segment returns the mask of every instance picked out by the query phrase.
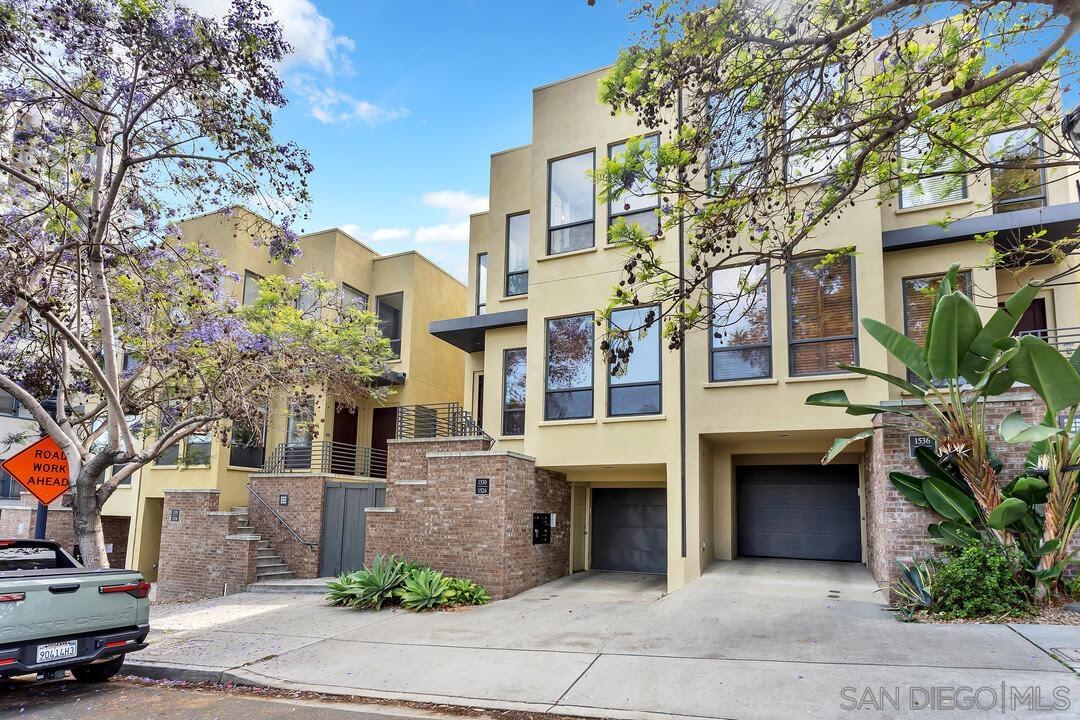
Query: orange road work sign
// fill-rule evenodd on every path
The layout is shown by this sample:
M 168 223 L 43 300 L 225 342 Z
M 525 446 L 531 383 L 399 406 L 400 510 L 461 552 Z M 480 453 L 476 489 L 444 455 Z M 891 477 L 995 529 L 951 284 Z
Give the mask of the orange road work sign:
M 42 503 L 48 505 L 69 490 L 69 466 L 64 453 L 50 436 L 46 436 L 4 461 L 0 465 Z

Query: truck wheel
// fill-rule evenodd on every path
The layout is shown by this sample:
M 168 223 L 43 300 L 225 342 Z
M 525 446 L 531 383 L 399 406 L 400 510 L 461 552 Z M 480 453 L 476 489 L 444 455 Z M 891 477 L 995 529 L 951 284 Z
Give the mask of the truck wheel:
M 121 669 L 124 659 L 124 655 L 118 655 L 113 658 L 101 663 L 83 665 L 71 668 L 71 672 L 75 679 L 82 682 L 102 682 L 117 674 Z

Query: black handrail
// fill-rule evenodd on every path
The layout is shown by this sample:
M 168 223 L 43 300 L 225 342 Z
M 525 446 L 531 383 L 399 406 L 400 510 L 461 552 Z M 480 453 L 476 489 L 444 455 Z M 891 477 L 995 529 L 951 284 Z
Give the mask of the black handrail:
M 256 491 L 252 488 L 250 484 L 245 485 L 252 496 L 270 512 L 285 528 L 295 539 L 303 545 L 310 547 L 317 547 L 319 543 L 304 540 L 273 507 L 260 497 Z

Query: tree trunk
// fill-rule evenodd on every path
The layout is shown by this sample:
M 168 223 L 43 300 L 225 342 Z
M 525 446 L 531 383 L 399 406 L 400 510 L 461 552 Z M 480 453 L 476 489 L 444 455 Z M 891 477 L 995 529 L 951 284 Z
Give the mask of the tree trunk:
M 84 466 L 77 480 L 73 517 L 75 536 L 82 558 L 82 563 L 88 568 L 106 568 L 110 567 L 106 552 L 101 519 L 101 509 L 98 505 L 95 490 L 104 473 L 104 470 L 96 470 L 97 463 L 91 462 Z

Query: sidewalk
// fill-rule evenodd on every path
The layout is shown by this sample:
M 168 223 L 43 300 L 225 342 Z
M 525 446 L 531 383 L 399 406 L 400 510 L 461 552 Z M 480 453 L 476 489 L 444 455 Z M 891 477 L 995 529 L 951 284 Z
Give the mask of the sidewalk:
M 637 575 L 574 576 L 482 608 L 416 615 L 402 611 L 362 612 L 326 607 L 318 596 L 245 594 L 187 605 L 155 606 L 152 647 L 132 657 L 126 671 L 138 675 L 261 685 L 294 690 L 560 714 L 628 718 L 667 716 L 739 718 L 937 717 L 936 712 L 909 708 L 912 693 L 962 686 L 1024 692 L 1052 704 L 1055 690 L 1073 702 L 1065 718 L 1080 705 L 1080 679 L 1047 651 L 1080 647 L 1080 627 L 902 624 L 884 611 L 862 567 L 823 563 L 791 567 L 742 561 L 723 565 L 692 586 L 662 599 L 656 579 Z M 845 710 L 851 698 L 880 697 L 882 691 L 903 697 L 900 711 Z M 1004 716 L 999 706 L 991 710 L 962 712 L 964 718 Z

